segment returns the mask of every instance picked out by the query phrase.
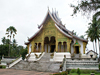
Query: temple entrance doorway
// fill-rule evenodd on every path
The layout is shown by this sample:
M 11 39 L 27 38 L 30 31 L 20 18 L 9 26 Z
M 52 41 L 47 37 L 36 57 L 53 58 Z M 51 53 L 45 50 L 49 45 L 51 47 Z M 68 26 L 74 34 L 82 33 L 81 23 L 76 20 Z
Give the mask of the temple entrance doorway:
M 54 36 L 50 36 L 52 37 L 45 37 L 44 40 L 44 52 L 51 53 L 55 51 L 56 44 L 55 46 L 56 41 Z
M 55 51 L 55 45 L 51 45 L 51 53 Z
M 79 54 L 79 46 L 75 46 L 76 55 L 77 54 Z

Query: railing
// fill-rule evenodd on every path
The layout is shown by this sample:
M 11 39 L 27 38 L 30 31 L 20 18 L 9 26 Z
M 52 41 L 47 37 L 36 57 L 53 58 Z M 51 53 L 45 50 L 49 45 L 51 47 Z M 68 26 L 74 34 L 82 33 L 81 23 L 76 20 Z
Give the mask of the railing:
M 42 54 L 36 61 L 40 60 L 44 55 L 45 53 L 44 51 Z
M 66 71 L 66 57 L 65 54 L 62 62 L 60 66 L 60 71 Z
M 22 57 L 20 57 L 20 58 L 16 60 L 12 63 L 8 65 L 8 68 L 10 68 L 22 60 Z
M 66 56 L 64 55 L 63 63 L 62 70 L 62 71 L 66 71 Z
M 29 54 L 27 54 L 25 59 L 26 59 L 27 62 L 29 58 L 31 53 Z

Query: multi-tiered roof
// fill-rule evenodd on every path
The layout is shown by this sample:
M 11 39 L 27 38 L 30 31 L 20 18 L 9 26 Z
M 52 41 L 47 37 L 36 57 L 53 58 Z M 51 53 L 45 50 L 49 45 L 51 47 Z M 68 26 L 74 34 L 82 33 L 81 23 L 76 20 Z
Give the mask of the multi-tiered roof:
M 55 23 L 55 27 L 63 34 L 67 37 L 71 39 L 75 39 L 74 38 L 78 40 L 84 41 L 85 42 L 89 42 L 87 40 L 79 37 L 75 35 L 73 35 L 75 34 L 67 29 L 66 28 L 62 23 L 61 19 L 58 17 L 58 12 L 56 12 L 52 11 L 52 14 L 48 8 L 48 11 L 44 20 L 43 21 L 38 27 L 40 30 L 27 40 L 30 42 L 25 43 L 26 45 L 30 43 L 33 38 L 38 35 L 38 34 L 43 28 L 44 23 L 49 19 L 47 18 L 51 18 Z

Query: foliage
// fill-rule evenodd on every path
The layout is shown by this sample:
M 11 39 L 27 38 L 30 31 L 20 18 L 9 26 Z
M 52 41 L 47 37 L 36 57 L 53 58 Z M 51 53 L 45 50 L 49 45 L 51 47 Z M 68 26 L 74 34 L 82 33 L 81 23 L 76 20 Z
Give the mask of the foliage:
M 10 40 L 8 39 L 5 38 L 7 37 L 3 37 L 1 41 L 2 41 L 3 45 L 5 45 L 10 44 Z
M 94 14 L 92 21 L 92 23 L 89 23 L 89 27 L 87 31 L 86 32 L 86 33 L 92 42 L 95 41 L 95 45 L 98 38 L 99 40 L 100 34 L 100 26 L 97 20 L 96 19 L 95 15 Z M 96 47 L 96 51 L 97 53 L 97 49 Z
M 100 4 L 99 6 L 100 1 L 98 0 L 80 0 L 80 2 L 78 2 L 78 4 L 76 6 L 72 4 L 70 5 L 73 9 L 74 7 L 73 11 L 73 15 L 79 12 L 82 12 L 84 15 L 86 12 L 90 12 L 89 13 L 93 11 L 96 11 L 99 7 L 100 9 Z
M 94 70 L 81 70 L 81 73 L 85 74 L 96 73 L 98 73 Z
M 100 63 L 98 67 L 99 67 L 99 71 L 100 69 Z
M 88 74 L 93 73 L 97 74 L 98 73 L 94 70 L 80 70 L 81 75 L 82 74 Z M 69 72 L 72 73 L 77 73 L 79 70 L 80 69 L 75 70 L 77 69 L 73 69 Z
M 1 69 L 5 69 L 7 67 L 3 65 L 0 65 L 0 66 Z
M 21 54 L 22 56 L 23 61 L 24 60 L 27 53 L 27 48 L 25 49 L 23 49 Z
M 10 56 L 10 50 L 11 38 L 13 34 L 13 39 L 17 31 L 15 27 L 11 26 L 10 27 L 6 29 L 7 34 L 6 32 L 7 36 L 7 38 L 8 36 L 10 40 L 9 49 L 8 56 Z
M 76 73 L 76 69 L 73 69 L 69 72 L 72 73 Z
M 22 55 L 24 59 L 26 57 L 24 56 L 27 53 L 27 51 L 25 51 L 27 48 L 24 48 L 23 46 L 20 45 L 17 45 L 17 42 L 16 39 L 14 39 L 11 41 L 11 38 L 13 36 L 13 39 L 17 31 L 15 27 L 11 26 L 9 28 L 6 29 L 7 33 L 6 33 L 9 38 L 9 39 L 6 39 L 6 37 L 1 38 L 1 40 L 3 44 L 0 44 L 0 59 L 2 58 L 2 55 L 6 56 L 6 57 L 9 57 L 10 56 L 10 57 L 19 57 L 20 55 Z M 9 54 L 10 53 L 10 54 Z M 9 55 L 8 54 L 9 54 Z
M 70 75 L 77 75 L 77 73 L 70 73 L 72 74 L 67 74 Z M 90 73 L 86 74 L 82 74 L 81 72 L 81 75 L 90 75 Z M 100 75 L 100 73 L 96 73 L 98 74 L 94 74 L 96 75 Z
M 71 4 L 71 7 L 75 8 L 73 10 L 73 14 L 72 15 L 79 13 L 77 12 L 82 12 L 83 14 L 87 14 L 86 13 L 90 14 L 90 12 L 95 11 L 94 15 L 93 13 L 92 23 L 90 23 L 90 25 L 87 31 L 86 32 L 88 36 L 92 42 L 95 40 L 95 44 L 96 44 L 98 39 L 99 54 L 100 56 L 100 46 L 99 48 L 100 43 L 99 45 L 100 39 L 100 9 L 99 11 L 100 7 L 100 0 L 80 0 L 80 2 L 77 2 L 79 3 L 75 6 L 76 5 Z M 97 52 L 97 47 L 95 47 L 96 49 Z
M 0 55 L 2 59 L 2 55 L 7 56 L 8 54 L 9 49 L 9 45 L 0 45 Z
M 84 35 L 79 36 L 84 39 Z
M 77 74 L 80 75 L 81 73 L 80 69 L 78 67 L 77 72 Z

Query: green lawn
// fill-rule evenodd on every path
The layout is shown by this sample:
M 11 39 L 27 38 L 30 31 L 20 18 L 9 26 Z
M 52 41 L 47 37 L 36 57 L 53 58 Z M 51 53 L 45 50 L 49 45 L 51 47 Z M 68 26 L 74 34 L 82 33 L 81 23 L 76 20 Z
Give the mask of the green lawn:
M 69 73 L 71 74 L 67 74 L 70 75 L 79 75 L 76 73 Z M 89 74 L 79 74 L 82 75 L 91 75 Z M 100 75 L 100 73 L 96 74 L 94 75 Z

